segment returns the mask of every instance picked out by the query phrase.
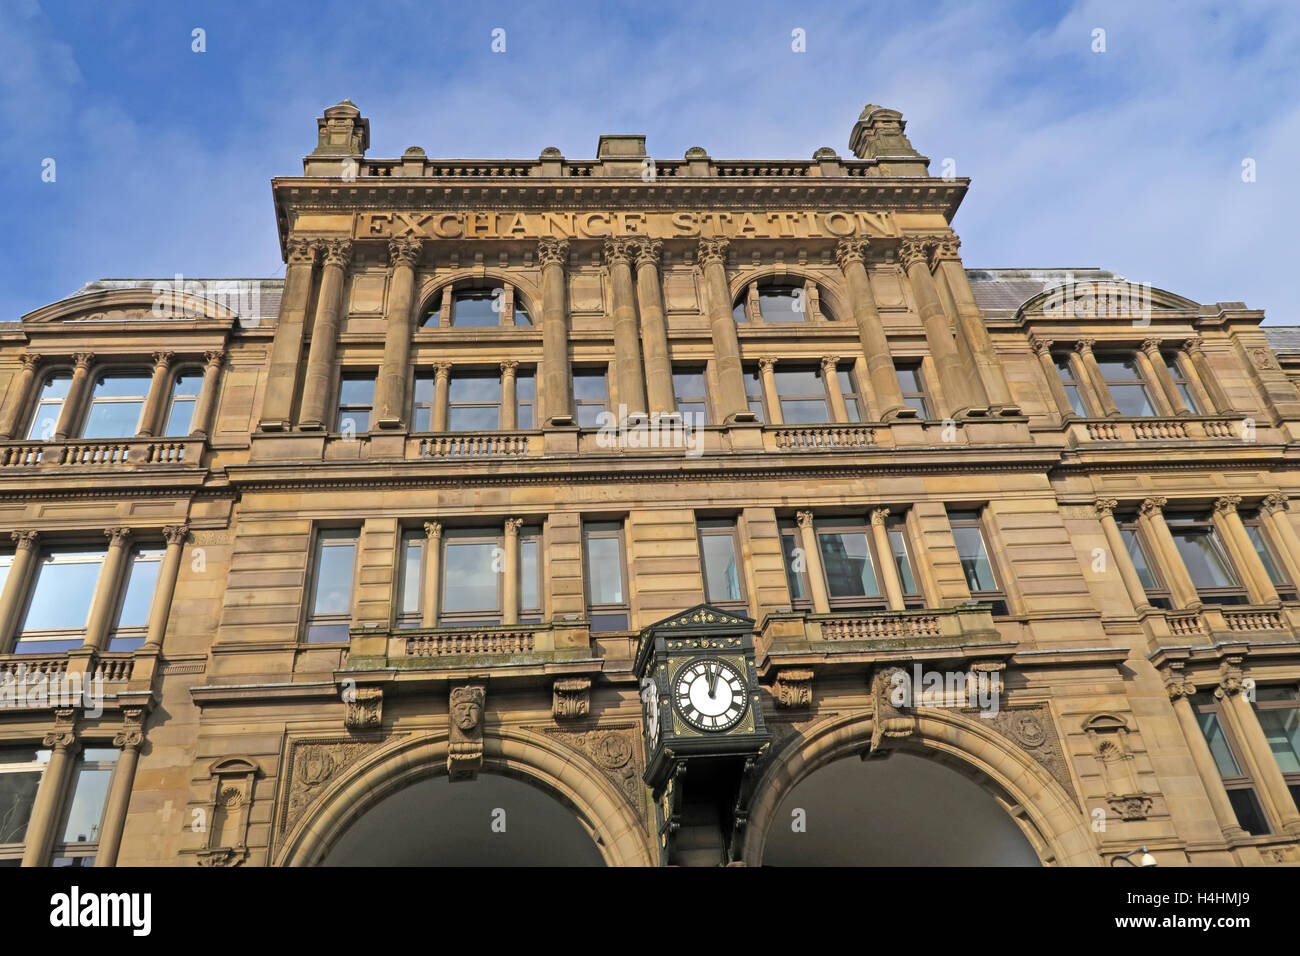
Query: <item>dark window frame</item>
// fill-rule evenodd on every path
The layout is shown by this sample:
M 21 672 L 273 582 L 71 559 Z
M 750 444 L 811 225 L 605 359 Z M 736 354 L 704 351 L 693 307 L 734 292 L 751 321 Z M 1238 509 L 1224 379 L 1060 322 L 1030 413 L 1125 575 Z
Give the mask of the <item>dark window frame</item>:
M 967 560 L 962 557 L 958 537 L 955 533 L 958 529 L 972 529 L 977 532 L 982 553 L 994 581 L 995 588 L 979 590 L 971 588 L 971 601 L 991 604 L 993 616 L 1009 616 L 1010 609 L 1002 571 L 998 568 L 988 544 L 983 508 L 975 508 L 965 504 L 946 507 L 949 525 L 953 533 L 954 546 L 959 556 L 959 564 Z M 963 568 L 963 577 L 969 589 L 970 583 Z
M 625 519 L 589 519 L 582 522 L 582 549 L 584 592 L 589 623 L 593 633 L 616 632 L 631 630 L 631 613 L 626 525 Z M 619 544 L 622 603 L 593 603 L 592 598 L 593 593 L 590 562 L 588 554 L 588 541 L 596 538 L 617 540 Z M 605 623 L 614 624 L 618 621 L 598 621 L 597 618 L 616 618 L 620 616 L 624 617 L 625 627 L 604 627 Z
M 1235 566 L 1231 552 L 1221 538 L 1217 528 L 1209 515 L 1190 512 L 1167 512 L 1164 518 L 1179 554 L 1202 604 L 1219 606 L 1250 604 L 1251 599 L 1245 584 L 1245 577 L 1241 569 Z M 1209 537 L 1213 542 L 1224 565 L 1236 583 L 1230 586 L 1202 585 L 1196 581 L 1192 569 L 1182 557 L 1178 544 L 1180 536 L 1189 532 Z
M 741 611 L 747 614 L 749 605 L 739 520 L 735 518 L 696 517 L 697 545 L 699 550 L 706 603 L 724 610 Z M 709 579 L 704 537 L 725 537 L 731 539 L 739 597 L 733 598 L 716 598 L 709 592 Z
M 344 434 L 343 425 L 348 416 L 364 413 L 366 417 L 366 427 L 353 429 L 352 435 L 368 435 L 375 424 L 376 407 L 378 392 L 378 374 L 375 368 L 367 366 L 343 366 L 339 371 L 336 393 L 334 427 L 334 434 Z M 367 381 L 371 384 L 370 404 L 352 402 L 344 403 L 344 388 L 347 381 Z
M 1117 521 L 1122 538 L 1127 543 L 1130 539 L 1135 543 L 1142 557 L 1148 573 L 1152 580 L 1152 586 L 1143 585 L 1147 602 L 1153 607 L 1169 610 L 1173 609 L 1173 598 L 1168 586 L 1164 571 L 1153 557 L 1155 553 L 1149 542 L 1146 541 L 1145 534 L 1135 514 Z M 1134 565 L 1140 580 L 1142 571 Z
M 304 600 L 305 616 L 300 642 L 310 644 L 334 644 L 347 643 L 350 639 L 349 631 L 355 606 L 359 576 L 362 527 L 358 525 L 342 525 L 338 526 L 319 526 L 313 529 L 308 584 Z M 342 540 L 349 536 L 352 543 L 352 557 L 351 578 L 349 586 L 349 604 L 347 612 L 316 613 L 315 607 L 324 547 L 341 547 L 322 543 L 331 540 Z M 342 624 L 346 625 L 342 637 L 321 636 L 312 638 L 313 628 L 330 628 L 333 633 Z
M 904 405 L 915 410 L 919 419 L 925 421 L 934 420 L 936 408 L 926 377 L 923 360 L 916 358 L 894 359 L 895 377 L 898 382 Z M 912 372 L 917 390 L 909 390 L 901 377 L 904 372 Z

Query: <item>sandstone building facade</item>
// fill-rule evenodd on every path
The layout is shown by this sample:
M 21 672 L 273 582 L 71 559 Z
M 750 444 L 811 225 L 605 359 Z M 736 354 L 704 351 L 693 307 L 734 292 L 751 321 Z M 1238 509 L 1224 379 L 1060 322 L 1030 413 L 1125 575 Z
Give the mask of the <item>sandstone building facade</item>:
M 870 863 L 833 855 L 866 826 L 851 767 L 882 780 L 920 763 L 992 815 L 954 823 L 982 833 L 981 863 L 1018 841 L 1025 861 L 1100 866 L 1142 845 L 1164 866 L 1300 864 L 1300 536 L 1292 500 L 1300 491 L 1300 336 L 1238 302 L 1203 304 L 1099 270 L 966 270 L 951 223 L 969 181 L 933 177 L 896 111 L 868 105 L 850 133 L 851 159 L 823 147 L 808 161 L 725 161 L 691 148 L 682 160 L 650 160 L 641 136 L 601 136 L 596 160 L 431 160 L 417 147 L 390 161 L 367 158 L 369 124 L 348 101 L 325 110 L 302 176 L 273 181 L 284 280 L 105 280 L 0 327 L 0 865 L 310 865 L 345 862 Z M 696 735 L 752 733 L 757 743 L 739 764 L 688 763 L 657 779 L 650 722 L 680 706 L 673 689 L 646 683 L 653 642 L 668 632 L 711 646 L 711 631 L 736 637 L 737 704 Z M 945 678 L 942 694 L 898 699 L 899 674 Z M 806 833 L 789 821 L 815 805 Z M 699 671 L 712 701 L 719 674 Z

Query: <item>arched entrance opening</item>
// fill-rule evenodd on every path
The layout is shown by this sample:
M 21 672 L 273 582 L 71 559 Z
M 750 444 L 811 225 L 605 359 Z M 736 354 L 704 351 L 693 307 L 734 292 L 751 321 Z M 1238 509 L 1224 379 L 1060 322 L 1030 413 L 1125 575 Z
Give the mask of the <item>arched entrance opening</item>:
M 788 791 L 773 816 L 764 847 L 762 864 L 784 866 L 864 865 L 897 866 L 1039 866 L 1039 857 L 1015 821 L 992 795 L 968 777 L 925 756 L 898 751 L 885 759 L 862 760 L 852 757 L 836 760 L 812 772 Z
M 322 859 L 321 866 L 603 866 L 602 853 L 571 809 L 535 785 L 506 776 L 486 773 L 471 781 L 450 782 L 445 776 L 425 777 L 388 795 L 351 823 Z

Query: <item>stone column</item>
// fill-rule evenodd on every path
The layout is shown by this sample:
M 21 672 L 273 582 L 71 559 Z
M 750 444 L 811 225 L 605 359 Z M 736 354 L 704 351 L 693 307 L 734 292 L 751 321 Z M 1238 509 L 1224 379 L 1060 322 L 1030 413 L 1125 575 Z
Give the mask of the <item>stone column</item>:
M 784 420 L 774 375 L 775 360 L 765 357 L 758 360 L 762 388 L 767 417 L 767 425 L 782 425 Z
M 116 865 L 131 795 L 140 749 L 143 743 L 143 712 L 141 708 L 126 708 L 124 712 L 125 726 L 114 736 L 113 745 L 121 750 L 112 777 L 110 790 L 107 796 L 103 813 L 103 827 L 98 840 L 99 846 L 94 862 L 95 867 L 110 867 Z
M 160 566 L 147 620 L 145 648 L 161 648 L 165 635 L 183 551 L 189 532 L 188 525 L 163 527 L 166 548 Z
M 900 415 L 914 416 L 914 411 L 905 405 L 887 339 L 870 285 L 865 263 L 869 242 L 866 238 L 840 239 L 836 248 L 836 258 L 844 276 L 864 356 L 867 363 L 872 393 L 881 420 L 887 421 Z
M 517 361 L 506 361 L 500 363 L 502 400 L 500 419 L 500 428 L 507 431 L 517 429 Z
M 1171 402 L 1163 387 L 1154 364 L 1149 356 L 1145 351 L 1140 349 L 1134 353 L 1134 360 L 1142 380 L 1148 383 L 1155 382 L 1159 383 L 1157 388 L 1147 390 L 1157 415 L 1163 417 L 1174 417 L 1182 401 Z M 1165 368 L 1166 378 L 1168 373 Z
M 612 285 L 612 316 L 614 347 L 614 364 L 620 403 L 627 405 L 627 417 L 645 418 L 647 408 L 645 383 L 636 309 L 636 293 L 632 276 L 632 259 L 636 252 L 637 243 L 632 238 L 605 239 L 604 254 Z
M 48 866 L 52 849 L 57 837 L 60 815 L 80 747 L 77 737 L 74 710 L 56 710 L 55 729 L 43 737 L 42 744 L 52 752 L 40 782 L 27 828 L 22 867 Z
M 424 522 L 426 537 L 424 571 L 422 586 L 422 627 L 436 627 L 438 620 L 442 524 L 437 521 Z
M 1075 351 L 1084 370 L 1085 377 L 1104 416 L 1114 417 L 1120 414 L 1104 380 L 1092 349 L 1096 338 L 1086 337 L 1076 343 Z
M 1292 583 L 1300 587 L 1300 541 L 1290 520 L 1287 505 L 1287 497 L 1280 493 L 1272 493 L 1264 498 L 1260 508 L 1261 520 L 1272 534 L 1270 540 L 1275 546 L 1278 558 L 1284 566 L 1287 576 Z
M 448 430 L 449 408 L 449 384 L 451 364 L 447 362 L 438 362 L 433 365 L 435 372 L 435 386 L 434 405 L 432 419 L 432 431 L 437 432 L 444 432 Z
M 56 424 L 53 439 L 61 441 L 69 437 L 81 415 L 86 401 L 90 367 L 94 359 L 93 353 L 82 352 L 73 354 L 74 364 L 73 376 Z
M 951 294 L 956 312 L 955 319 L 979 376 L 980 383 L 993 412 L 998 414 L 1017 415 L 1020 411 L 1012 396 L 1003 366 L 998 358 L 982 314 L 975 300 L 959 253 L 960 239 L 955 236 L 938 238 L 935 256 L 937 269 L 942 275 Z
M 1199 609 L 1202 605 L 1199 595 L 1182 559 L 1163 516 L 1163 507 L 1168 503 L 1165 496 L 1154 496 L 1143 500 L 1139 510 L 1139 522 L 1146 533 L 1146 540 L 1152 544 L 1157 553 L 1156 557 L 1170 590 L 1172 599 L 1178 609 L 1192 610 Z
M 1222 782 L 1222 778 L 1205 738 L 1190 699 L 1196 692 L 1196 686 L 1182 680 L 1181 675 L 1171 675 L 1166 673 L 1166 686 L 1173 709 L 1199 776 L 1203 784 L 1217 823 L 1225 838 L 1232 840 L 1244 837 L 1246 833 L 1239 823 Z
M 378 377 L 376 401 L 379 413 L 376 423 L 380 429 L 398 429 L 407 424 L 410 414 L 407 397 L 407 384 L 413 326 L 413 305 L 415 282 L 415 267 L 422 250 L 422 240 L 416 237 L 390 238 L 388 245 L 391 271 L 385 320 L 385 338 L 383 358 Z
M 157 435 L 162 427 L 161 419 L 166 409 L 167 387 L 169 374 L 174 353 L 169 351 L 153 352 L 153 372 L 149 390 L 141 417 L 141 426 L 135 437 L 151 437 Z
M 205 365 L 203 379 L 199 395 L 193 412 L 190 436 L 208 436 L 212 434 L 217 403 L 220 375 L 225 356 L 222 350 L 204 352 Z
M 962 363 L 928 263 L 930 250 L 935 242 L 931 237 L 907 237 L 902 240 L 899 255 L 909 280 L 924 329 L 929 351 L 939 377 L 948 407 L 945 411 L 952 417 L 974 410 L 964 381 Z
M 522 518 L 510 518 L 505 521 L 504 532 L 504 553 L 503 568 L 504 576 L 502 625 L 517 625 L 519 620 L 520 588 L 520 552 L 518 536 L 523 522 Z
M 732 312 L 729 289 L 726 276 L 725 258 L 729 244 L 726 238 L 704 238 L 699 241 L 699 259 L 704 276 L 707 308 L 713 342 L 720 393 L 720 403 L 725 423 L 754 421 L 755 417 L 749 409 L 744 384 L 738 337 Z
M 1114 516 L 1114 509 L 1119 505 L 1116 498 L 1103 498 L 1095 501 L 1095 508 L 1106 538 L 1112 561 L 1118 571 L 1136 610 L 1140 612 L 1151 609 L 1144 587 L 1128 552 L 1119 527 Z
M 19 617 L 24 605 L 31 575 L 37 556 L 39 545 L 39 533 L 33 530 L 17 530 L 9 532 L 15 547 L 13 560 L 0 595 L 0 653 L 10 653 L 22 623 Z
M 85 647 L 101 651 L 105 649 L 109 632 L 114 622 L 113 618 L 122 584 L 126 560 L 132 534 L 130 528 L 116 527 L 104 531 L 110 542 L 98 579 L 88 614 L 84 643 Z
M 645 239 L 638 243 L 636 251 L 636 275 L 637 301 L 640 313 L 642 342 L 648 403 L 650 414 L 670 414 L 676 411 L 676 401 L 673 388 L 671 364 L 659 266 L 663 241 L 656 239 Z
M 1208 397 L 1212 406 L 1208 411 L 1213 414 L 1231 414 L 1235 411 L 1217 376 L 1210 367 L 1208 359 L 1203 350 L 1203 338 L 1198 335 L 1189 338 L 1185 341 L 1183 347 L 1189 357 L 1197 381 Z
M 825 577 L 822 568 L 822 563 L 814 526 L 814 517 L 812 511 L 799 511 L 796 516 L 806 567 L 810 598 L 812 602 L 814 613 L 829 613 L 830 609 Z
M 871 511 L 872 534 L 880 565 L 878 572 L 890 610 L 897 611 L 905 610 L 905 598 L 899 573 L 894 560 L 887 524 L 890 513 L 888 508 L 878 508 Z
M 832 420 L 837 423 L 845 423 L 849 422 L 846 402 L 839 383 L 837 372 L 837 368 L 839 360 L 838 356 L 822 356 L 821 361 L 821 369 L 829 397 Z
M 290 428 L 302 350 L 306 310 L 310 299 L 314 266 L 322 243 L 302 238 L 290 238 L 287 243 L 287 263 L 279 317 L 271 349 L 270 364 L 259 429 L 284 431 Z
M 0 416 L 0 440 L 9 440 L 14 438 L 19 426 L 19 417 L 31 402 L 33 386 L 35 382 L 41 359 L 39 353 L 25 352 L 19 356 L 22 368 L 10 390 L 10 396 Z
M 1241 500 L 1241 495 L 1225 495 L 1216 500 L 1212 519 L 1229 552 L 1233 564 L 1241 573 L 1252 603 L 1260 604 L 1280 605 L 1280 599 L 1263 563 L 1247 533 L 1238 511 Z
M 568 241 L 563 239 L 545 238 L 539 240 L 538 255 L 542 270 L 542 316 L 543 350 L 539 397 L 545 411 L 545 425 L 564 426 L 575 424 L 569 396 L 571 377 L 569 354 L 569 333 L 566 303 L 565 272 L 569 251 Z
M 328 406 L 335 369 L 338 336 L 343 306 L 343 291 L 345 275 L 352 253 L 352 242 L 344 238 L 325 242 L 320 288 L 312 332 L 299 415 L 299 427 L 305 430 L 327 430 L 331 424 Z
M 1192 411 L 1186 408 L 1161 351 L 1161 343 L 1158 338 L 1150 337 L 1142 341 L 1140 354 L 1144 356 L 1150 372 L 1157 383 L 1172 416 L 1183 416 L 1188 414 Z
M 1272 808 L 1274 817 L 1285 833 L 1293 837 L 1300 835 L 1300 811 L 1290 793 L 1289 788 L 1251 702 L 1241 692 L 1243 686 L 1238 667 L 1225 663 L 1223 678 L 1214 693 L 1223 703 L 1223 710 L 1234 726 L 1235 735 L 1242 744 L 1241 758 L 1249 766 L 1251 775 L 1258 785 L 1261 802 Z
M 1075 414 L 1068 395 L 1066 392 L 1051 352 L 1053 340 L 1030 336 L 1030 343 L 1045 376 L 1054 401 L 1062 418 L 1069 417 Z

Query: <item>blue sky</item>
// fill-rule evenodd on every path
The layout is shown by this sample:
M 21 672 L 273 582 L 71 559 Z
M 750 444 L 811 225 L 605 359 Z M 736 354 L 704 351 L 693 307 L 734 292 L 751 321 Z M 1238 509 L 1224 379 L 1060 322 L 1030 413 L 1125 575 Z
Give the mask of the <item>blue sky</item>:
M 697 144 L 717 158 L 806 158 L 825 144 L 848 156 L 848 132 L 867 101 L 903 111 L 913 143 L 937 165 L 949 158 L 973 186 L 954 223 L 969 267 L 1101 266 L 1204 302 L 1243 300 L 1277 324 L 1300 324 L 1295 221 L 1300 213 L 1300 8 L 1286 2 L 873 3 L 439 3 L 422 0 L 221 3 L 0 0 L 0 215 L 7 239 L 0 261 L 0 320 L 12 320 L 103 276 L 281 276 L 269 184 L 271 176 L 300 174 L 322 108 L 349 96 L 371 121 L 372 157 L 394 157 L 413 144 L 437 158 L 533 157 L 552 144 L 570 158 L 590 158 L 603 132 L 645 132 L 651 155 L 675 159 Z M 206 30 L 206 53 L 191 52 L 191 30 Z M 506 30 L 506 53 L 491 52 L 492 29 Z M 791 30 L 806 31 L 806 53 L 791 51 Z M 45 158 L 55 159 L 56 182 L 40 179 Z M 1254 160 L 1255 182 L 1242 182 L 1242 163 Z M 1092 52 L 1097 29 L 1105 30 L 1105 52 Z

